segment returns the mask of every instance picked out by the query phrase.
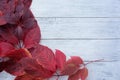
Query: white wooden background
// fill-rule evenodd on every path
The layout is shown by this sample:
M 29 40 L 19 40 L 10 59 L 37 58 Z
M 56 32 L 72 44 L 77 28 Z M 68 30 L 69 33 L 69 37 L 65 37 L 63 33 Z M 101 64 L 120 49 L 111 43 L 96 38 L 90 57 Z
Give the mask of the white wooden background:
M 31 8 L 40 26 L 42 34 L 42 39 L 41 43 L 53 49 L 59 49 L 66 53 L 67 56 L 70 56 L 75 55 L 80 56 L 86 61 L 88 61 L 98 59 L 103 59 L 106 61 L 91 64 L 87 66 L 89 70 L 89 75 L 87 80 L 120 80 L 120 69 L 119 71 L 120 65 L 120 0 L 33 0 L 33 2 Z M 14 78 L 15 77 L 9 75 L 4 72 L 0 74 L 0 80 L 13 80 Z M 60 80 L 68 80 L 64 78 L 63 78 Z

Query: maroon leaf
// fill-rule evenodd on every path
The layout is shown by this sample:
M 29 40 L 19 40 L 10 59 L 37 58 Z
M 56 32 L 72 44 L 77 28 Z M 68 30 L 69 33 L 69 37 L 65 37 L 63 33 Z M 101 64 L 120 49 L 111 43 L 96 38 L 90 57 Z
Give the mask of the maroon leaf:
M 44 68 L 43 66 L 42 68 L 42 65 L 38 63 L 37 59 L 33 59 L 27 58 L 25 60 L 24 58 L 21 62 L 23 66 L 26 73 L 35 77 L 37 78 L 41 77 L 39 78 L 48 78 L 52 76 L 54 72 Z
M 6 55 L 9 51 L 14 50 L 14 47 L 10 44 L 5 42 L 1 42 L 0 45 L 0 56 L 6 56 Z
M 66 61 L 66 57 L 64 53 L 59 50 L 56 50 L 55 54 L 56 58 L 57 68 L 59 68 L 61 71 L 63 69 Z
M 13 30 L 11 26 L 13 25 L 9 25 L 8 27 L 8 23 L 7 25 L 4 25 L 4 27 L 0 28 L 0 35 L 5 41 L 15 45 L 16 44 L 18 43 L 18 40 L 16 36 L 14 35 L 12 30 Z M 8 28 L 9 27 L 11 28 Z M 7 36 L 7 37 L 6 38 L 6 36 Z
M 40 39 L 40 35 L 41 37 L 40 32 L 40 31 L 39 27 L 36 27 L 34 28 L 29 31 L 28 32 L 25 37 L 24 42 L 26 48 L 29 48 L 34 47 L 38 42 L 39 44 Z
M 0 72 L 4 70 L 6 68 L 7 64 L 5 63 L 10 59 L 6 57 L 0 57 Z
M 0 26 L 6 24 L 7 23 L 5 19 L 4 18 L 0 16 Z
M 6 66 L 7 65 L 5 69 L 5 71 L 6 71 L 11 74 L 16 76 L 23 75 L 25 73 L 24 70 L 23 66 L 21 65 L 20 60 L 26 57 L 32 58 L 30 57 L 32 57 L 30 53 L 25 49 L 18 49 L 20 50 L 16 50 L 12 51 L 5 56 L 9 58 L 9 61 L 6 62 Z
M 24 5 L 28 7 L 29 8 L 31 4 L 32 0 L 23 0 Z

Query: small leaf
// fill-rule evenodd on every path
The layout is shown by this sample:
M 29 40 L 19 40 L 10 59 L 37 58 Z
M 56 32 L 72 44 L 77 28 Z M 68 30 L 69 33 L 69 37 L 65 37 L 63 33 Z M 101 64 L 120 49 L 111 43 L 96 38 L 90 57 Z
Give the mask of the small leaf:
M 61 70 L 63 69 L 66 61 L 66 57 L 64 53 L 59 50 L 56 50 L 55 54 L 56 58 L 57 67 Z
M 82 80 L 86 80 L 86 79 L 88 75 L 88 69 L 86 68 L 78 70 L 75 74 L 74 74 L 68 77 L 70 78 L 67 80 L 80 80 L 78 79 Z
M 81 63 L 82 65 L 83 62 L 81 58 L 76 56 L 72 56 L 71 59 L 68 60 L 65 65 L 64 68 L 61 72 L 62 75 L 71 75 L 74 74 L 79 68 Z

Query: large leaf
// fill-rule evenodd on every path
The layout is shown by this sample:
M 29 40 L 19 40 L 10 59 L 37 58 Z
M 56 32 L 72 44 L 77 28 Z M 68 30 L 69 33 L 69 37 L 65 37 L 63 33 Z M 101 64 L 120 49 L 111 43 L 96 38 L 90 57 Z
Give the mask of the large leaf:
M 40 45 L 38 44 L 35 49 L 31 52 L 33 56 L 38 62 L 40 65 L 43 65 L 41 66 L 47 69 L 52 71 L 56 71 L 56 65 L 55 56 L 52 50 L 45 46 Z
M 10 44 L 5 42 L 1 42 L 0 45 L 0 56 L 6 56 L 6 55 L 9 51 L 14 50 L 14 47 Z
M 39 64 L 36 59 L 26 58 L 27 59 L 23 59 L 21 62 L 23 66 L 26 73 L 35 77 L 37 78 L 41 77 L 39 78 L 48 78 L 52 76 L 54 72 L 44 68 L 45 67 L 41 67 L 43 66 Z
M 28 57 L 32 57 L 31 54 L 32 53 L 28 53 L 30 52 L 26 49 L 24 48 L 22 49 L 14 50 L 7 53 L 6 57 L 10 57 L 9 58 L 15 61 L 19 61 L 21 58 Z
M 56 59 L 57 67 L 58 68 L 61 70 L 63 69 L 66 61 L 66 57 L 64 53 L 59 50 L 56 50 L 55 55 Z
M 34 28 L 29 31 L 28 32 L 25 37 L 24 42 L 26 48 L 30 48 L 36 46 L 34 45 L 40 42 L 40 38 L 41 34 L 40 36 L 40 31 L 39 27 L 36 27 Z
M 32 57 L 30 53 L 25 49 L 18 49 L 20 50 L 16 50 L 12 51 L 5 56 L 9 58 L 9 61 L 6 62 L 6 66 L 5 70 L 9 73 L 16 76 L 23 75 L 24 73 L 24 69 L 20 61 L 22 59 L 26 57 L 32 58 L 30 57 Z
M 12 30 L 14 30 L 12 28 L 14 27 L 11 27 L 15 25 L 9 25 L 8 24 L 4 25 L 4 26 L 0 28 L 0 35 L 5 41 L 15 45 L 16 44 L 18 43 L 18 40 L 16 36 L 14 35 Z

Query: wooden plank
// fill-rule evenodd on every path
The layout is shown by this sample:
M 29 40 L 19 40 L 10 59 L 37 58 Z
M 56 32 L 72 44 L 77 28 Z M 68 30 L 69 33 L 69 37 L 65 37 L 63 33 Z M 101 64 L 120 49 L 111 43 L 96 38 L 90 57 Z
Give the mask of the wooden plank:
M 115 38 L 120 38 L 120 19 L 114 19 L 104 18 L 106 19 L 100 18 L 95 19 L 97 18 L 36 18 L 40 26 L 42 34 L 42 38 L 45 39 L 82 39 L 80 38 L 87 39 L 92 39 L 90 38 L 97 39 L 114 38 L 117 39 Z
M 42 40 L 41 43 L 42 44 L 47 46 L 54 50 L 56 49 L 60 49 L 62 51 L 68 56 L 76 56 L 74 55 L 80 56 L 85 60 L 90 60 L 101 59 L 105 59 L 105 61 L 116 61 L 120 60 L 120 52 L 119 54 L 120 48 L 120 40 Z
M 120 79 L 120 75 L 118 69 L 120 66 L 120 62 L 119 61 L 117 62 L 113 62 L 101 63 L 97 63 L 88 65 L 89 73 L 88 79 L 86 80 L 119 80 Z M 117 65 L 118 68 L 116 68 Z
M 120 17 L 120 5 L 119 7 L 120 1 L 118 0 L 33 0 L 33 2 L 31 8 L 36 17 Z
M 118 69 L 120 66 L 120 61 L 116 62 L 103 62 L 105 63 L 101 62 L 95 63 L 90 64 L 87 66 L 89 71 L 89 75 L 87 80 L 119 80 L 120 79 L 120 75 Z M 15 77 L 10 75 L 7 73 L 4 72 L 0 73 L 0 80 L 13 80 L 14 78 Z M 67 77 L 63 76 L 65 77 L 60 77 L 60 79 L 58 80 L 67 80 Z M 49 79 L 52 80 L 56 80 L 56 78 L 51 78 L 53 79 Z M 116 68 L 117 65 L 118 68 Z

